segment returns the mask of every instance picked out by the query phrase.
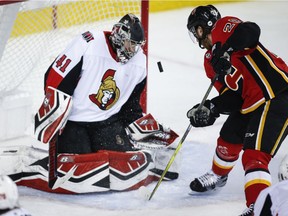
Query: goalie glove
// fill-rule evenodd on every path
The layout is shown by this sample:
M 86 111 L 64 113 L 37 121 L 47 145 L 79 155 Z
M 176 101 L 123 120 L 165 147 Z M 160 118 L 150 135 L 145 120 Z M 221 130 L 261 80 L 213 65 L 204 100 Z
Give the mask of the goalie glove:
M 166 148 L 171 145 L 178 136 L 174 131 L 169 128 L 166 128 L 162 125 L 157 122 L 151 114 L 148 114 L 131 123 L 126 129 L 127 132 L 133 145 L 136 149 L 159 149 Z
M 230 60 L 230 55 L 232 54 L 233 50 L 233 49 L 226 44 L 224 44 L 221 48 L 221 44 L 222 43 L 218 42 L 214 44 L 212 48 L 212 58 L 211 63 L 213 68 L 215 72 L 216 73 L 220 75 L 226 75 L 231 73 L 232 71 L 232 66 Z
M 206 100 L 204 104 L 200 109 L 198 108 L 200 104 L 195 105 L 194 107 L 187 112 L 187 116 L 190 120 L 191 125 L 195 127 L 204 127 L 208 126 L 213 125 L 216 120 L 220 115 L 215 106 L 210 100 Z

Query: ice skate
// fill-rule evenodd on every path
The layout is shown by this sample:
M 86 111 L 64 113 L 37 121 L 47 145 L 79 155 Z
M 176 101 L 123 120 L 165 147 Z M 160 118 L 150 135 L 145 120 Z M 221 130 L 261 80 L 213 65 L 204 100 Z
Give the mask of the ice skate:
M 225 186 L 225 185 L 227 181 L 228 175 L 222 176 L 220 176 L 216 174 L 212 171 L 210 171 L 199 177 L 194 179 L 190 184 L 190 187 L 192 191 L 192 193 L 196 192 L 200 192 L 200 193 L 204 192 L 215 191 L 217 188 Z
M 245 209 L 241 215 L 238 216 L 254 216 L 254 203 L 250 204 L 250 206 L 246 209 Z

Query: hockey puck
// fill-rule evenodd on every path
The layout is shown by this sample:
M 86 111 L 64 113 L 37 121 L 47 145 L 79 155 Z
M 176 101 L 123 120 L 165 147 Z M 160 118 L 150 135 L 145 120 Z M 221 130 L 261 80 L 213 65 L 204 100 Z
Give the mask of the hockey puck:
M 145 200 L 147 201 L 149 199 L 150 193 L 148 189 L 144 186 L 142 186 L 138 189 L 138 193 L 139 197 L 140 197 Z
M 161 62 L 159 62 L 161 61 L 157 62 L 158 68 L 160 72 L 163 72 L 163 68 Z

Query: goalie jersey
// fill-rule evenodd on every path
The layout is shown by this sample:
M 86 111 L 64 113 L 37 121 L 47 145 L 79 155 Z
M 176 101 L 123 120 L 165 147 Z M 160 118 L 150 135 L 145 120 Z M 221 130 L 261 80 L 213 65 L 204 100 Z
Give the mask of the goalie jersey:
M 269 187 L 262 191 L 259 195 L 256 201 L 254 211 L 254 215 L 257 216 L 265 216 L 263 215 L 276 216 L 287 215 L 288 209 L 288 198 L 287 194 L 288 190 L 288 180 L 284 180 Z
M 56 59 L 48 69 L 45 75 L 45 92 L 49 85 L 73 97 L 73 104 L 72 109 L 67 120 L 86 122 L 96 122 L 105 120 L 114 115 L 120 112 L 121 118 L 125 118 L 128 124 L 141 116 L 142 112 L 139 102 L 141 93 L 146 83 L 146 57 L 141 49 L 125 65 L 117 61 L 116 55 L 113 51 L 108 39 L 111 32 L 93 32 L 88 31 L 77 37 L 67 47 Z M 128 121 L 127 118 L 132 118 Z M 139 115 L 136 117 L 132 115 Z
M 31 216 L 31 215 L 26 209 L 20 208 L 14 208 L 16 209 L 12 209 L 4 213 L 3 212 L 2 214 L 0 210 L 0 214 L 2 216 Z

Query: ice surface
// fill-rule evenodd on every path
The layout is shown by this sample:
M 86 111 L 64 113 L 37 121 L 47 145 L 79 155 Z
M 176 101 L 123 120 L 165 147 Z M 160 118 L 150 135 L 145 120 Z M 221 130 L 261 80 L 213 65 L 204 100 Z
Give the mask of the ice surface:
M 199 129 L 193 128 L 187 138 L 178 156 L 182 161 L 179 180 L 171 182 L 162 182 L 151 201 L 146 201 L 140 198 L 137 191 L 126 192 L 77 195 L 67 195 L 51 194 L 19 186 L 21 205 L 28 210 L 35 216 L 70 216 L 87 215 L 110 216 L 115 215 L 132 216 L 168 216 L 172 215 L 189 216 L 195 215 L 200 216 L 228 216 L 240 214 L 245 207 L 245 202 L 243 190 L 244 173 L 241 166 L 241 161 L 238 162 L 229 177 L 227 185 L 219 192 L 209 196 L 194 196 L 188 195 L 191 180 L 207 171 L 210 167 L 218 133 L 225 118 L 221 116 L 213 126 Z M 197 44 L 193 44 L 188 35 L 186 28 L 186 22 L 192 7 L 168 12 L 154 13 L 150 15 L 149 40 L 148 111 L 160 122 L 174 129 L 181 137 L 189 123 L 185 113 L 194 105 L 200 102 L 208 87 L 209 82 L 206 78 L 202 67 L 204 50 L 200 49 Z M 288 30 L 288 2 L 282 1 L 256 1 L 243 3 L 219 4 L 217 6 L 223 16 L 228 15 L 233 15 L 245 20 L 255 21 L 262 28 L 261 41 L 265 46 L 288 62 L 288 42 L 287 38 Z M 288 144 L 286 139 L 279 152 L 270 165 L 273 181 L 277 183 L 277 176 L 278 166 L 283 156 L 288 150 Z M 157 66 L 158 61 L 162 62 L 164 72 L 160 73 Z M 147 190 L 152 190 L 156 183 L 147 186 Z M 217 95 L 213 89 L 210 97 Z

